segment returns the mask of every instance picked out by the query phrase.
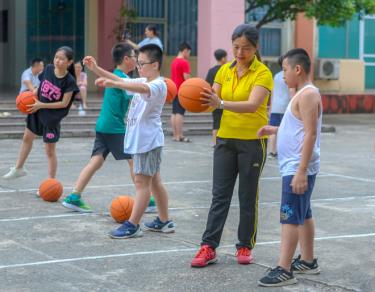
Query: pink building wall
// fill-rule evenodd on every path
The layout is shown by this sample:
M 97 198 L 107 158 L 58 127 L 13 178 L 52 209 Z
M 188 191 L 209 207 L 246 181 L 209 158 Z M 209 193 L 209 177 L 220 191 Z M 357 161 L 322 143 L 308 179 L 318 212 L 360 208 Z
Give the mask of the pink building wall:
M 245 0 L 198 0 L 198 48 L 197 52 L 198 56 L 197 64 L 198 70 L 198 77 L 204 78 L 209 68 L 216 64 L 213 54 L 215 50 L 219 48 L 224 49 L 228 52 L 228 61 L 232 58 L 231 36 L 234 29 L 237 25 L 244 23 L 245 13 Z
M 314 64 L 316 51 L 315 49 L 316 37 L 316 21 L 313 19 L 309 19 L 304 16 L 304 14 L 299 14 L 296 19 L 295 24 L 295 47 L 297 47 L 305 49 L 309 55 L 311 59 L 311 64 Z M 312 66 L 311 71 L 311 76 L 313 76 L 314 66 Z
M 117 42 L 113 33 L 114 28 L 116 24 L 116 20 L 119 16 L 119 12 L 123 1 L 121 0 L 99 0 L 98 5 L 98 54 L 97 58 L 100 62 L 100 66 L 106 69 L 113 69 L 114 66 L 111 57 L 111 50 L 114 44 Z

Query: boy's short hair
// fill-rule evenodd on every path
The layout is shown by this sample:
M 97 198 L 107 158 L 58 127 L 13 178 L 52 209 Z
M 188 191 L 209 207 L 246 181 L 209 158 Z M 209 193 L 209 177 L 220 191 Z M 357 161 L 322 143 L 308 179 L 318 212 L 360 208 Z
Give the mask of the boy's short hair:
M 123 61 L 124 57 L 126 56 L 130 57 L 133 51 L 134 51 L 133 47 L 129 44 L 124 42 L 120 42 L 115 45 L 114 46 L 111 51 L 112 57 L 112 59 L 115 64 L 116 65 L 120 65 Z
M 191 46 L 186 42 L 184 41 L 180 43 L 179 46 L 179 52 L 181 52 L 185 50 L 186 49 L 191 50 Z
M 216 60 L 219 61 L 223 59 L 223 58 L 227 56 L 227 52 L 225 50 L 221 49 L 217 49 L 216 51 L 215 49 L 214 55 Z
M 36 65 L 38 63 L 40 63 L 44 61 L 40 58 L 34 58 L 33 60 L 32 58 L 31 65 L 32 67 Z
M 311 62 L 310 58 L 308 54 L 305 49 L 299 48 L 289 50 L 283 57 L 283 60 L 288 58 L 288 63 L 293 67 L 297 66 L 295 65 L 300 65 L 304 70 L 306 74 L 309 74 L 311 69 Z
M 143 53 L 147 55 L 151 62 L 158 62 L 159 64 L 158 69 L 160 70 L 162 64 L 163 58 L 163 53 L 161 49 L 158 45 L 154 44 L 148 44 L 143 46 L 139 49 L 140 54 L 141 53 Z

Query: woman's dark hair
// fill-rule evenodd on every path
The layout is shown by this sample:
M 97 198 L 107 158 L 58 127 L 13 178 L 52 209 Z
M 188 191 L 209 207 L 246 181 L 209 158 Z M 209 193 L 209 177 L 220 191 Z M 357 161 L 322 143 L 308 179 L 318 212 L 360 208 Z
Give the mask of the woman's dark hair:
M 68 60 L 73 60 L 73 61 L 69 67 L 68 68 L 68 72 L 76 79 L 74 64 L 74 52 L 73 49 L 67 46 L 63 46 L 59 48 L 58 48 L 56 52 L 61 51 L 63 51 Z
M 282 65 L 284 57 L 282 54 L 278 59 L 278 64 L 280 67 L 281 69 L 282 67 Z
M 155 36 L 159 36 L 158 35 L 157 27 L 154 25 L 150 24 L 146 26 L 146 29 L 150 31 L 152 31 Z
M 256 48 L 258 44 L 259 40 L 259 32 L 254 26 L 247 24 L 241 24 L 235 28 L 232 34 L 232 42 L 238 38 L 244 36 L 247 40 L 250 43 Z M 258 50 L 257 49 L 256 54 L 256 55 L 259 61 L 261 61 L 261 58 Z

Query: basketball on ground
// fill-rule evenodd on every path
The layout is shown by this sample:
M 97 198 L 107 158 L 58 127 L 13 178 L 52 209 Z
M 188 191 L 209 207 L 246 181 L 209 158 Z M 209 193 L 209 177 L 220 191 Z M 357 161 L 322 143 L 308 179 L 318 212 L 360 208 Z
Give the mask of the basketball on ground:
M 53 178 L 50 178 L 45 180 L 40 184 L 39 189 L 39 194 L 42 199 L 49 202 L 54 202 L 58 201 L 61 196 L 63 192 L 63 187 L 61 183 L 57 180 Z
M 172 103 L 177 94 L 177 87 L 176 85 L 171 79 L 163 77 L 166 83 L 167 87 L 167 93 L 166 102 L 168 103 Z
M 202 101 L 200 100 L 201 96 L 201 92 L 204 92 L 203 88 L 211 89 L 210 84 L 204 80 L 200 78 L 189 78 L 181 84 L 178 92 L 178 96 L 180 104 L 188 111 L 196 113 L 201 112 L 207 111 L 210 107 L 207 105 L 202 105 Z
M 133 207 L 134 201 L 135 200 L 131 197 L 126 195 L 122 196 L 119 196 L 116 198 L 112 200 L 110 207 L 110 213 L 112 217 L 116 222 L 121 223 L 122 223 L 129 219 L 131 215 Z
M 37 96 L 34 95 L 33 92 L 29 91 L 24 91 L 19 94 L 16 99 L 16 105 L 19 111 L 20 111 L 23 113 L 28 114 L 28 109 L 27 105 L 31 105 L 35 103 L 35 99 L 37 99 Z

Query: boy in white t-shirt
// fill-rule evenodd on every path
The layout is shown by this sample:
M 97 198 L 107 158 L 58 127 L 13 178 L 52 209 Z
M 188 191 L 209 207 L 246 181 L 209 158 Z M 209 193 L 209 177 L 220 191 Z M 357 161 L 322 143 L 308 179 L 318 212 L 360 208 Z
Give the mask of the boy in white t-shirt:
M 160 173 L 161 154 L 164 143 L 164 136 L 162 128 L 161 114 L 167 93 L 166 85 L 164 78 L 160 77 L 160 71 L 162 60 L 162 51 L 156 44 L 149 44 L 140 48 L 137 64 L 139 73 L 142 78 L 132 79 L 122 79 L 100 68 L 101 70 L 106 72 L 104 77 L 99 78 L 95 81 L 96 85 L 107 87 L 113 87 L 126 90 L 133 95 L 132 100 L 127 117 L 127 128 L 125 136 L 124 152 L 133 155 L 133 169 L 135 176 L 136 195 L 131 217 L 118 228 L 110 232 L 110 237 L 115 238 L 129 238 L 142 236 L 142 231 L 139 224 L 147 206 L 152 192 L 155 198 L 158 210 L 158 217 L 151 222 L 143 224 L 143 229 L 167 233 L 175 232 L 175 224 L 168 218 L 168 194 L 161 180 Z M 89 66 L 96 66 L 94 59 L 86 56 L 85 61 Z

